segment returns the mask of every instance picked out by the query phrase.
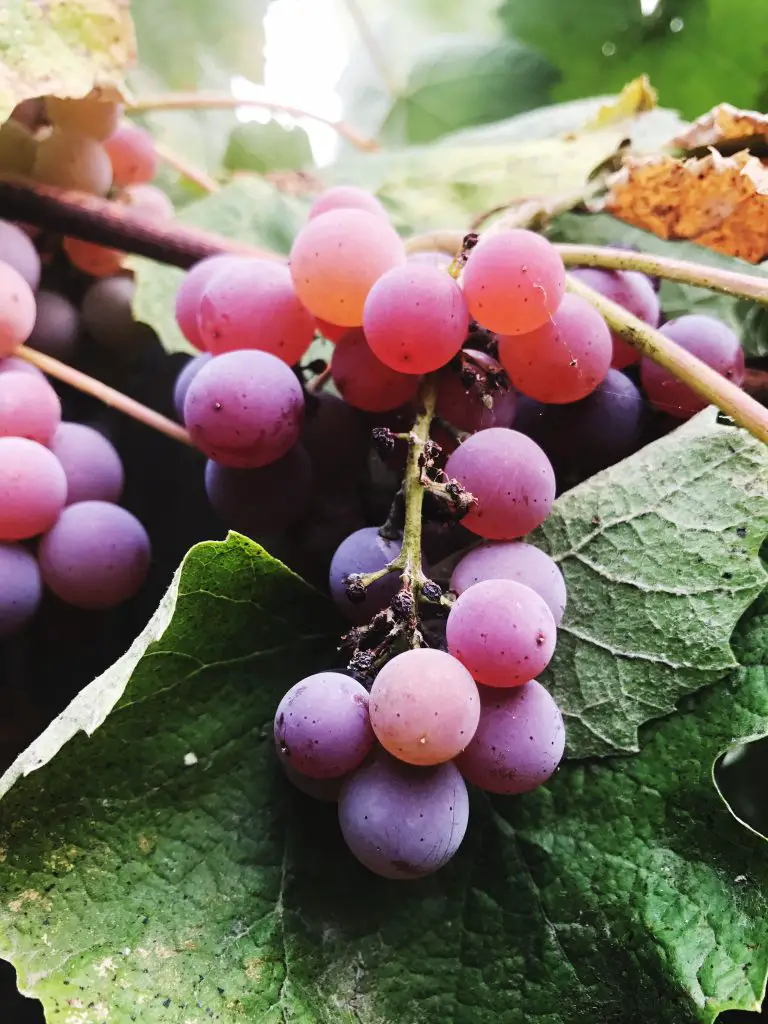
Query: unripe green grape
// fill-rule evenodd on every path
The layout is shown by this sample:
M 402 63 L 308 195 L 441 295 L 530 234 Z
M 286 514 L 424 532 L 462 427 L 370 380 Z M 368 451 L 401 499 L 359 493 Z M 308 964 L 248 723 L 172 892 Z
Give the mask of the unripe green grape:
M 112 165 L 104 147 L 94 139 L 55 129 L 50 135 L 38 143 L 36 156 L 31 175 L 41 183 L 105 196 L 112 185 Z

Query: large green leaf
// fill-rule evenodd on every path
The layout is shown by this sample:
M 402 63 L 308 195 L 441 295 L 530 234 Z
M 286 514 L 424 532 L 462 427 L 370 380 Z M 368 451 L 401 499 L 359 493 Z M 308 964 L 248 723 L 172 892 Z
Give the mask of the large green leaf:
M 224 543 L 205 543 L 191 550 L 154 620 L 125 657 L 87 689 L 7 773 L 0 811 L 0 951 L 16 965 L 22 990 L 43 1000 L 49 1024 L 186 1024 L 296 1021 L 302 1024 L 470 1024 L 578 1024 L 585 1021 L 669 1024 L 712 1020 L 722 1006 L 756 1007 L 765 981 L 768 938 L 764 845 L 734 820 L 712 786 L 712 763 L 732 739 L 768 731 L 768 616 L 746 622 L 736 648 L 748 668 L 684 700 L 679 710 L 641 731 L 641 755 L 568 763 L 544 790 L 514 800 L 475 798 L 467 840 L 457 859 L 434 878 L 410 885 L 383 882 L 359 868 L 341 846 L 332 808 L 311 805 L 287 790 L 272 753 L 271 722 L 278 696 L 304 673 L 332 664 L 338 623 L 324 600 L 252 543 L 233 535 Z M 757 444 L 706 415 L 652 447 L 654 466 L 630 460 L 575 491 L 586 510 L 601 508 L 608 480 L 618 504 L 626 494 L 628 530 L 605 533 L 637 578 L 635 587 L 596 572 L 588 589 L 573 556 L 563 562 L 572 593 L 566 629 L 594 610 L 596 635 L 608 629 L 598 610 L 619 590 L 614 616 L 637 647 L 647 633 L 688 631 L 691 615 L 667 613 L 655 624 L 646 615 L 661 570 L 707 587 L 706 567 L 693 565 L 692 548 L 711 533 L 706 555 L 732 622 L 760 579 L 751 554 L 752 580 L 734 600 L 725 572 L 740 573 L 765 526 L 765 465 Z M 667 711 L 669 675 L 664 666 L 649 658 L 643 681 L 650 716 Z M 711 666 L 711 644 L 678 632 L 689 661 Z M 613 681 L 629 655 L 617 653 L 597 702 L 623 704 Z M 630 519 L 636 478 L 652 474 L 647 512 Z M 599 682 L 580 673 L 556 681 L 561 700 Z M 565 528 L 579 529 L 580 518 L 559 510 L 552 548 Z M 661 518 L 675 521 L 675 545 L 659 548 Z M 713 497 L 704 505 L 696 476 L 706 477 Z M 720 454 L 708 462 L 705 441 Z
M 313 159 L 308 135 L 304 129 L 297 127 L 290 129 L 272 120 L 264 124 L 252 121 L 238 126 L 230 134 L 223 163 L 226 169 L 233 171 L 250 171 L 261 174 L 274 170 L 302 170 L 312 165 Z
M 564 214 L 553 222 L 549 230 L 550 237 L 555 241 L 602 245 L 625 245 L 645 252 L 687 260 L 714 267 L 765 276 L 768 271 L 733 257 L 724 255 L 691 242 L 668 241 L 616 219 L 606 214 L 592 215 Z M 671 318 L 694 312 L 719 317 L 729 324 L 740 336 L 745 353 L 749 356 L 768 356 L 768 326 L 764 307 L 752 302 L 740 301 L 725 295 L 681 283 L 666 281 L 662 283 L 660 295 L 665 314 Z
M 544 0 L 534 5 L 527 0 L 504 0 L 499 12 L 511 36 L 536 47 L 561 71 L 562 81 L 555 91 L 557 99 L 572 99 L 620 88 L 624 82 L 644 73 L 649 75 L 666 106 L 679 108 L 686 117 L 695 117 L 724 99 L 745 108 L 764 109 L 768 87 L 768 72 L 765 59 L 765 7 L 757 0 L 661 0 L 648 15 L 636 0 Z
M 17 102 L 45 94 L 77 97 L 86 95 L 95 84 L 114 93 L 117 99 L 121 93 L 124 72 L 134 58 L 135 42 L 130 15 L 125 0 L 6 0 L 0 13 L 0 123 L 4 122 Z
M 186 207 L 178 217 L 178 222 L 286 254 L 306 214 L 307 204 L 293 197 L 287 196 L 265 181 L 259 179 L 242 178 L 216 193 Z M 174 315 L 176 291 L 184 272 L 172 267 L 158 265 L 152 261 L 133 257 L 129 265 L 135 270 L 137 286 L 133 302 L 133 312 L 137 320 L 150 324 L 158 334 L 167 351 L 194 351 L 179 330 Z

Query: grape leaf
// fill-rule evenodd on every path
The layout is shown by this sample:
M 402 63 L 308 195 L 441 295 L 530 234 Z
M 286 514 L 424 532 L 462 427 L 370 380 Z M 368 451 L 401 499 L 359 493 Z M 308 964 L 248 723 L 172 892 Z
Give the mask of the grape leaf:
M 619 88 L 626 81 L 646 72 L 665 103 L 691 118 L 725 100 L 742 107 L 762 110 L 768 82 L 765 60 L 764 8 L 753 0 L 665 0 L 653 5 L 642 5 L 634 0 L 547 0 L 535 6 L 526 0 L 504 0 L 499 14 L 512 37 L 538 48 L 562 73 L 561 84 L 555 88 L 555 98 L 565 100 Z
M 668 241 L 604 214 L 588 215 L 564 214 L 555 220 L 548 231 L 553 241 L 603 245 L 623 245 L 633 247 L 641 251 L 756 275 L 765 275 L 768 271 L 733 257 L 726 256 L 691 242 Z M 660 297 L 665 314 L 670 318 L 696 312 L 721 318 L 737 332 L 747 356 L 768 356 L 768 332 L 764 324 L 765 310 L 756 303 L 739 300 L 704 289 L 676 282 L 663 281 L 661 287 Z
M 177 218 L 180 223 L 212 231 L 223 236 L 254 244 L 279 252 L 288 253 L 295 235 L 306 216 L 307 203 L 284 194 L 264 180 L 244 178 L 230 184 L 217 193 L 185 207 Z M 167 352 L 195 352 L 184 338 L 175 321 L 175 294 L 184 272 L 176 268 L 159 265 L 155 262 L 133 256 L 128 263 L 135 270 L 137 286 L 133 302 L 133 312 L 136 319 L 149 324 L 158 334 Z
M 135 39 L 127 0 L 8 0 L 4 5 L 0 22 L 0 123 L 4 122 L 15 105 L 25 99 L 47 94 L 78 97 L 86 94 L 95 86 L 103 87 L 105 97 L 119 99 L 123 94 L 123 74 L 135 57 Z
M 519 799 L 474 799 L 468 837 L 456 860 L 434 878 L 411 885 L 383 882 L 356 865 L 341 844 L 332 808 L 311 804 L 288 790 L 272 754 L 271 721 L 279 695 L 302 674 L 331 664 L 339 625 L 328 603 L 248 540 L 232 536 L 191 549 L 155 619 L 124 658 L 83 692 L 4 777 L 0 810 L 0 953 L 16 965 L 21 990 L 42 1000 L 48 1024 L 186 1024 L 295 1021 L 312 1024 L 474 1024 L 496 1019 L 516 1024 L 577 1024 L 589 1020 L 627 1024 L 709 1022 L 726 1006 L 754 1008 L 762 997 L 768 960 L 768 879 L 763 842 L 736 822 L 712 784 L 712 762 L 736 738 L 768 732 L 768 606 L 757 606 L 736 635 L 736 652 L 747 667 L 683 700 L 678 710 L 641 730 L 641 755 L 568 762 L 547 788 Z M 690 570 L 701 583 L 707 568 L 690 565 L 696 543 L 719 571 L 741 573 L 741 528 L 752 546 L 763 523 L 765 474 L 745 479 L 756 447 L 733 428 L 719 427 L 707 415 L 656 444 L 649 504 L 678 486 L 658 508 L 676 522 L 675 543 L 662 549 L 651 511 L 612 536 L 643 584 L 661 564 L 683 584 Z M 616 505 L 652 468 L 634 458 L 576 489 L 585 510 L 613 484 Z M 573 603 L 587 605 L 601 630 L 614 583 L 596 573 L 588 589 L 565 563 L 572 589 L 568 622 L 575 623 Z M 632 631 L 649 592 L 627 586 L 613 613 Z M 712 663 L 710 642 L 679 632 L 676 639 L 703 668 L 701 686 Z M 650 661 L 645 681 L 656 705 L 668 699 L 669 676 Z M 732 624 L 743 604 L 721 578 L 718 584 Z M 690 616 L 667 614 L 667 631 L 688 630 Z M 573 517 L 558 512 L 554 549 L 561 529 L 580 529 Z M 695 479 L 706 474 L 711 497 L 705 501 Z M 577 693 L 586 680 L 574 675 L 569 688 Z M 705 441 L 720 457 L 707 461 Z
M 262 174 L 274 170 L 301 170 L 312 166 L 313 160 L 309 137 L 304 129 L 297 127 L 289 129 L 275 121 L 270 121 L 264 124 L 253 121 L 237 126 L 230 134 L 223 163 L 226 169 L 232 171 L 250 171 Z

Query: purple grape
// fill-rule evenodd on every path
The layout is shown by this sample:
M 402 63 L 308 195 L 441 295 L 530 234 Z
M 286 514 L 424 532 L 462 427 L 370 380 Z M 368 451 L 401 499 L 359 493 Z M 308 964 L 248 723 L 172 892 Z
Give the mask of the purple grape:
M 197 374 L 212 358 L 211 354 L 206 353 L 199 356 L 190 358 L 181 370 L 176 379 L 174 386 L 173 397 L 174 408 L 179 421 L 184 422 L 184 405 L 188 389 Z
M 33 555 L 20 545 L 11 543 L 0 543 L 0 579 L 2 583 L 0 590 L 0 637 L 8 636 L 22 629 L 35 615 L 42 596 L 42 580 L 37 562 Z
M 512 389 L 493 389 L 488 392 L 489 406 L 484 400 L 484 396 L 478 383 L 473 383 L 468 387 L 463 381 L 459 373 L 449 368 L 438 375 L 436 412 L 442 419 L 460 429 L 471 433 L 493 427 L 510 427 L 514 421 L 517 396 Z
M 275 461 L 287 452 L 299 439 L 304 411 L 304 400 L 301 386 L 289 367 L 275 356 L 262 351 L 240 350 L 213 357 L 196 375 L 188 388 L 184 409 L 184 418 L 195 445 L 214 461 L 233 468 L 258 468 Z
M 331 562 L 329 573 L 329 581 L 332 598 L 344 617 L 354 624 L 362 624 L 368 621 L 379 611 L 386 607 L 401 587 L 400 573 L 392 572 L 367 587 L 363 601 L 350 602 L 344 583 L 345 578 L 352 574 L 366 574 L 383 568 L 401 552 L 401 541 L 381 538 L 377 527 L 365 527 L 348 536 L 337 549 Z
M 289 763 L 280 763 L 286 777 L 299 791 L 315 800 L 327 803 L 338 803 L 340 792 L 345 780 L 346 776 L 330 779 L 315 779 L 301 774 Z
M 45 584 L 62 600 L 77 607 L 88 609 L 110 608 L 134 596 L 145 579 L 150 559 L 150 543 L 145 529 L 133 515 L 117 505 L 100 501 L 84 501 L 65 508 L 54 525 L 41 540 L 38 551 L 40 567 Z
M 338 397 L 328 393 L 321 393 L 307 406 L 306 417 L 302 433 L 302 441 L 313 464 L 317 486 L 325 492 L 348 486 L 356 482 L 365 469 L 369 448 L 370 432 L 361 414 Z
M 644 274 L 632 271 L 615 271 L 592 268 L 578 268 L 571 271 L 572 275 L 597 292 L 621 306 L 652 327 L 657 327 L 660 319 L 660 307 L 659 300 L 651 280 Z M 640 352 L 615 333 L 611 331 L 613 343 L 613 355 L 611 365 L 616 369 L 622 369 L 640 361 Z
M 458 598 L 450 611 L 446 626 L 446 639 L 449 652 L 467 668 L 477 682 L 489 686 L 505 688 L 522 684 L 536 677 L 548 664 L 554 651 L 556 640 L 556 625 L 549 607 L 540 595 L 523 584 L 505 579 L 490 579 L 473 585 Z
M 133 319 L 132 304 L 135 288 L 135 284 L 133 278 L 123 275 L 100 278 L 90 286 L 85 294 L 81 308 L 82 324 L 96 343 L 111 349 L 130 352 L 138 348 L 143 342 L 145 326 L 138 323 Z
M 356 858 L 371 871 L 385 878 L 401 880 L 417 879 L 433 873 L 445 865 L 457 851 L 465 835 L 469 812 L 469 803 L 465 782 L 452 761 L 430 767 L 417 767 L 400 762 L 381 751 L 368 761 L 344 783 L 339 800 L 339 820 L 345 842 Z
M 517 794 L 529 791 L 544 783 L 555 771 L 563 755 L 565 743 L 565 731 L 561 713 L 551 696 L 537 680 L 531 680 L 522 686 L 506 690 L 479 686 L 481 705 L 480 721 L 473 740 L 454 762 L 466 780 L 483 789 L 496 794 Z
M 302 446 L 297 444 L 276 461 L 258 469 L 233 469 L 208 460 L 205 471 L 205 490 L 211 505 L 226 526 L 255 539 L 273 533 L 284 532 L 300 519 L 304 513 L 311 495 L 313 475 L 310 460 Z
M 27 342 L 28 346 L 64 362 L 71 361 L 77 344 L 80 322 L 79 314 L 75 306 L 66 298 L 58 293 L 40 289 L 36 296 L 37 314 L 34 328 Z
M 38 288 L 41 272 L 41 262 L 35 246 L 27 234 L 15 224 L 5 221 L 0 221 L 0 262 L 10 265 L 19 273 L 33 291 Z
M 544 552 L 530 544 L 518 541 L 485 543 L 472 550 L 455 566 L 449 588 L 460 595 L 477 583 L 494 579 L 511 580 L 524 585 L 536 592 L 548 605 L 557 626 L 562 620 L 566 604 L 566 590 L 564 578 L 557 564 Z
M 349 676 L 329 671 L 312 675 L 295 684 L 283 697 L 277 709 L 274 722 L 274 739 L 278 757 L 301 774 L 316 779 L 333 779 L 349 773 L 360 765 L 371 749 L 374 739 L 368 711 L 369 697 L 364 687 Z
M 559 430 L 555 430 L 559 450 L 556 456 L 560 462 L 570 457 L 586 473 L 591 474 L 615 464 L 636 451 L 641 445 L 645 411 L 643 396 L 632 380 L 618 370 L 611 369 L 598 388 L 583 400 L 561 408 Z
M 97 430 L 87 425 L 73 422 L 62 422 L 48 446 L 61 464 L 67 478 L 67 505 L 94 500 L 114 503 L 120 499 L 124 485 L 124 470 L 119 454 L 110 441 Z

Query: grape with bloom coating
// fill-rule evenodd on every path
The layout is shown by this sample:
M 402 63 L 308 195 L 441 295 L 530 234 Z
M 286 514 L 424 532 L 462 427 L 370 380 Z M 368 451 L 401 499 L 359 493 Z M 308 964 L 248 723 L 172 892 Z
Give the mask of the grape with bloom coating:
M 210 278 L 203 291 L 198 312 L 198 326 L 204 347 L 215 355 L 238 349 L 255 349 L 270 352 L 291 366 L 298 362 L 312 342 L 315 331 L 315 320 L 303 306 L 296 295 L 288 268 L 282 264 L 260 259 L 242 259 L 238 264 L 229 263 Z
M 174 383 L 173 398 L 174 408 L 179 420 L 183 422 L 184 416 L 184 404 L 189 386 L 196 375 L 212 357 L 209 353 L 204 353 L 189 360 L 179 373 Z
M 124 484 L 124 470 L 119 454 L 110 441 L 99 431 L 85 424 L 74 422 L 62 422 L 48 445 L 50 449 L 60 462 L 67 479 L 67 505 L 90 500 L 117 502 L 121 496 Z
M 0 587 L 0 638 L 11 635 L 24 627 L 35 615 L 42 596 L 42 582 L 38 565 L 33 555 L 20 544 L 0 543 L 0 579 L 3 583 Z
M 369 192 L 356 186 L 348 185 L 339 185 L 326 189 L 313 201 L 308 214 L 308 219 L 311 220 L 326 212 L 341 209 L 358 209 L 388 220 L 388 214 L 378 199 Z
M 662 334 L 701 360 L 724 377 L 739 386 L 743 383 L 745 372 L 744 352 L 735 333 L 723 321 L 704 315 L 692 314 L 669 321 L 660 328 Z M 650 402 L 657 408 L 679 419 L 687 419 L 706 407 L 708 402 L 664 368 L 643 356 L 641 367 L 641 381 Z
M 284 696 L 278 706 L 274 722 L 275 745 L 279 758 L 303 775 L 318 779 L 335 778 L 346 774 L 358 767 L 369 753 L 375 739 L 369 718 L 369 695 L 363 686 L 355 680 L 341 673 L 328 671 L 309 676 L 294 685 Z
M 462 285 L 472 317 L 489 330 L 506 335 L 517 335 L 535 330 L 544 324 L 557 309 L 564 295 L 566 277 L 563 262 L 554 246 L 538 234 L 521 228 L 481 238 L 470 254 L 462 276 Z
M 406 259 L 403 242 L 385 219 L 364 211 L 352 209 L 338 209 L 321 214 L 309 222 L 297 235 L 290 254 L 290 269 L 296 291 L 301 302 L 315 316 L 337 325 L 358 326 L 362 325 L 365 300 L 376 281 L 387 271 L 404 263 Z
M 531 680 L 522 686 L 507 690 L 480 687 L 481 712 L 478 728 L 473 739 L 464 752 L 457 757 L 456 764 L 464 778 L 486 791 L 499 794 L 517 794 L 530 791 L 550 778 L 562 758 L 565 744 L 565 730 L 561 713 L 551 696 L 537 680 Z
M 101 141 L 111 136 L 118 126 L 121 110 L 120 105 L 114 102 L 101 100 L 97 91 L 93 91 L 83 98 L 60 98 L 48 95 L 45 100 L 46 113 L 52 124 L 60 129 Z
M 542 402 L 561 404 L 574 402 L 593 392 L 605 377 L 610 367 L 613 349 L 610 331 L 602 317 L 586 300 L 576 295 L 566 294 L 549 320 L 539 328 L 527 334 L 499 337 L 498 357 L 517 391 Z
M 47 445 L 61 422 L 61 403 L 57 394 L 46 378 L 23 373 L 8 372 L 0 375 L 0 436 L 26 438 Z
M 371 871 L 386 878 L 401 880 L 417 879 L 433 873 L 445 865 L 457 851 L 465 835 L 469 813 L 468 794 L 462 776 L 452 762 L 430 767 L 416 767 L 401 762 L 380 751 L 354 773 L 343 785 L 338 808 L 340 826 L 346 844 L 357 859 Z
M 525 535 L 543 522 L 551 510 L 555 495 L 555 479 L 552 467 L 544 452 L 536 443 L 517 431 L 500 428 L 481 430 L 466 440 L 450 455 L 445 468 L 446 476 L 459 482 L 478 501 L 461 520 L 462 525 L 477 535 L 489 540 L 511 540 Z
M 429 373 L 443 367 L 459 352 L 466 336 L 469 323 L 469 314 L 462 291 L 450 275 L 437 268 L 407 263 L 384 273 L 372 288 L 365 302 L 363 318 L 364 333 L 370 347 L 379 360 L 392 369 L 409 374 Z
M 577 268 L 570 271 L 573 276 L 605 297 L 615 302 L 652 327 L 657 327 L 660 320 L 660 305 L 658 296 L 650 279 L 644 274 L 633 271 L 616 271 L 593 268 Z M 622 369 L 640 361 L 640 352 L 615 333 L 611 332 L 613 348 L 611 364 L 614 369 Z
M 0 264 L 8 264 L 22 277 L 33 292 L 37 290 L 40 282 L 41 270 L 41 261 L 34 244 L 26 233 L 15 224 L 0 219 Z
M 86 136 L 72 134 L 56 129 L 49 136 L 38 143 L 32 176 L 41 183 L 90 193 L 101 196 L 106 195 L 112 184 L 112 167 L 104 146 L 99 142 Z
M 460 595 L 477 583 L 494 579 L 505 579 L 521 583 L 535 591 L 547 604 L 557 626 L 562 620 L 566 604 L 566 587 L 562 573 L 556 563 L 543 551 L 533 545 L 520 541 L 484 543 L 469 551 L 457 564 L 451 577 L 450 589 Z
M 205 350 L 205 344 L 199 326 L 198 319 L 202 297 L 207 285 L 218 272 L 228 267 L 234 268 L 242 263 L 243 257 L 232 254 L 220 254 L 204 258 L 187 272 L 176 293 L 175 312 L 177 323 L 185 338 L 193 345 L 201 351 Z
M 556 626 L 552 613 L 543 598 L 528 586 L 509 579 L 491 579 L 474 584 L 457 599 L 450 611 L 446 625 L 446 639 L 449 652 L 464 665 L 478 683 L 494 687 L 513 687 L 531 680 L 545 669 L 553 654 L 556 641 Z
M 119 126 L 103 144 L 112 166 L 114 184 L 119 187 L 149 183 L 156 174 L 158 161 L 154 141 L 150 133 L 141 127 L 128 122 Z
M 0 358 L 9 355 L 28 339 L 34 327 L 36 315 L 36 306 L 34 294 L 24 278 L 11 265 L 0 262 Z
M 378 527 L 364 527 L 349 535 L 338 547 L 331 562 L 329 573 L 329 583 L 332 599 L 344 617 L 356 625 L 368 622 L 376 613 L 387 606 L 401 587 L 400 575 L 396 572 L 390 573 L 366 587 L 363 600 L 352 602 L 348 596 L 344 581 L 351 574 L 365 574 L 380 570 L 399 555 L 402 541 L 382 539 Z
M 253 350 L 243 350 L 223 354 L 212 359 L 196 375 L 188 388 L 184 409 L 185 423 L 196 446 L 214 461 L 233 468 L 257 468 L 275 461 L 287 452 L 299 439 L 304 409 L 302 387 L 286 364 L 272 354 Z
M 0 437 L 0 541 L 13 541 L 31 538 L 51 528 L 65 504 L 67 489 L 67 481 L 63 468 L 51 452 L 37 442 L 17 437 Z
M 415 376 L 398 372 L 383 364 L 370 349 L 362 330 L 351 330 L 336 344 L 331 362 L 331 370 L 333 381 L 344 400 L 354 407 L 367 412 L 384 412 L 392 410 L 414 399 L 418 389 L 418 381 Z
M 442 419 L 463 431 L 472 433 L 493 427 L 510 427 L 514 421 L 517 399 L 515 392 L 510 388 L 489 388 L 484 392 L 477 380 L 467 385 L 462 378 L 461 374 L 449 367 L 442 372 L 437 379 L 436 413 Z M 471 350 L 465 350 L 468 355 Z
M 379 672 L 371 688 L 370 703 L 370 721 L 379 742 L 390 754 L 410 764 L 423 766 L 439 764 L 452 759 L 469 743 L 477 727 L 480 707 L 476 684 L 468 671 L 453 657 L 440 650 L 423 648 L 406 651 L 391 659 Z
M 144 581 L 150 563 L 150 542 L 144 527 L 131 513 L 115 504 L 99 501 L 84 501 L 66 507 L 54 525 L 41 540 L 38 551 L 40 568 L 45 584 L 65 602 L 84 609 L 110 608 L 132 597 Z

